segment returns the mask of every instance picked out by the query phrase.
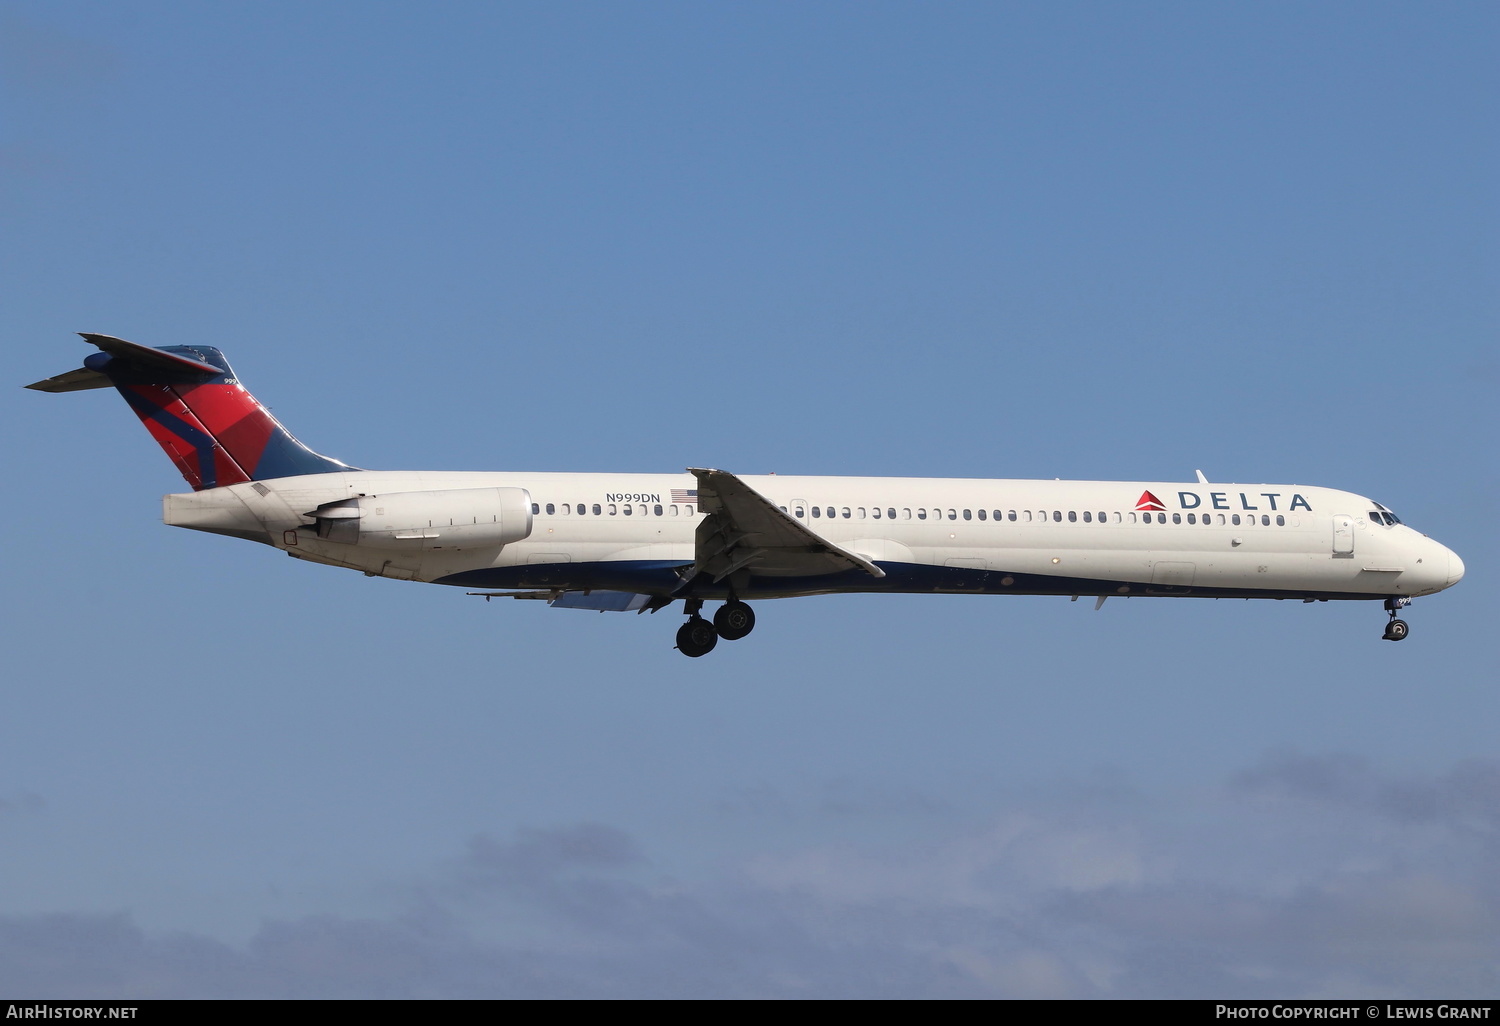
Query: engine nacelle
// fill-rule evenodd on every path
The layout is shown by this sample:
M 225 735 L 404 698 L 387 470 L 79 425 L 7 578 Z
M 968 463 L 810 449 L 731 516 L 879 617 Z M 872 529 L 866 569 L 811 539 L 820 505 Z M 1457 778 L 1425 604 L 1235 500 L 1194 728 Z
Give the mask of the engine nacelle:
M 493 487 L 404 492 L 368 495 L 326 503 L 303 515 L 314 519 L 319 539 L 367 547 L 400 549 L 427 548 L 467 548 L 498 547 L 527 538 L 532 530 L 531 494 L 525 489 L 513 487 Z

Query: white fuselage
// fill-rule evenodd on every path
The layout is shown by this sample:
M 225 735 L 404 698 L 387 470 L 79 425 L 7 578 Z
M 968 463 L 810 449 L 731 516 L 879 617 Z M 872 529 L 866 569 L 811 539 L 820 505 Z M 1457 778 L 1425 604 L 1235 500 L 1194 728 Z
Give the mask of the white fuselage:
M 769 476 L 745 476 L 740 479 L 817 535 L 887 570 L 884 580 L 860 573 L 758 580 L 755 594 L 766 597 L 846 591 L 924 591 L 1334 598 L 1416 597 L 1444 589 L 1462 577 L 1463 563 L 1449 549 L 1389 517 L 1382 506 L 1356 494 L 1310 486 L 1189 483 Z M 667 595 L 677 579 L 671 570 L 694 562 L 695 530 L 704 518 L 695 500 L 698 479 L 688 474 L 457 473 L 360 471 L 279 478 L 165 497 L 166 523 L 265 541 L 297 557 L 396 578 L 476 587 L 603 588 Z M 530 523 L 507 525 L 513 539 L 500 544 L 481 530 L 483 488 L 524 497 Z M 310 511 L 356 498 L 362 502 L 363 542 L 320 536 Z M 423 493 L 422 523 L 401 523 L 380 534 L 379 496 Z

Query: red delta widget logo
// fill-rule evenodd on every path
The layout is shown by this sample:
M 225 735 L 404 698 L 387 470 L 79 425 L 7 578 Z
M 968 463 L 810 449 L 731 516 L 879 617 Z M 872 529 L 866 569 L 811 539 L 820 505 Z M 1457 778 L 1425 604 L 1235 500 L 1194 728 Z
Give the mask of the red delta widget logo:
M 1289 512 L 1301 509 L 1309 512 L 1313 509 L 1307 499 L 1299 493 L 1292 493 L 1290 501 L 1284 505 L 1285 493 L 1236 493 L 1238 504 L 1232 504 L 1229 492 L 1207 492 L 1208 504 L 1205 508 L 1203 495 L 1189 491 L 1179 491 L 1177 495 L 1180 510 L 1193 510 L 1203 508 L 1215 510 L 1258 511 L 1264 510 Z M 1135 511 L 1164 511 L 1168 509 L 1159 498 L 1147 490 L 1142 492 L 1134 507 Z

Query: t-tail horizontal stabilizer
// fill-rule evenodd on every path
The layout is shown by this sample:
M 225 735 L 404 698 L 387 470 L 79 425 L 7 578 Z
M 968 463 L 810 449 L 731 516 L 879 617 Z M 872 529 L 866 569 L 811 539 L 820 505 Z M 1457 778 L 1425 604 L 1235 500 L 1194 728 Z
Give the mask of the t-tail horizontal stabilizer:
M 83 367 L 25 386 L 43 392 L 69 392 L 112 386 L 121 393 L 194 490 L 265 479 L 356 470 L 345 463 L 317 454 L 295 438 L 241 385 L 219 349 L 207 346 L 147 347 L 105 334 L 79 333 L 102 351 L 85 358 Z

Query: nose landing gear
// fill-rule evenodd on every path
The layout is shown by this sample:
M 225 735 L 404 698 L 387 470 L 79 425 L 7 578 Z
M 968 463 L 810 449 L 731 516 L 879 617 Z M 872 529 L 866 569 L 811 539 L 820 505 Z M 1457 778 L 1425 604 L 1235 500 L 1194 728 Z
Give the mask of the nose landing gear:
M 700 616 L 703 599 L 688 599 L 685 603 L 685 611 L 689 618 L 679 629 L 676 636 L 676 648 L 690 658 L 700 657 L 713 650 L 720 638 L 730 641 L 742 639 L 752 631 L 755 625 L 755 615 L 748 605 L 732 597 L 715 613 L 712 623 Z
M 1383 635 L 1383 640 L 1399 641 L 1405 640 L 1409 633 L 1409 625 L 1397 616 L 1398 610 L 1410 604 L 1411 598 L 1403 596 L 1389 597 L 1384 601 L 1384 608 L 1388 611 L 1390 619 Z

